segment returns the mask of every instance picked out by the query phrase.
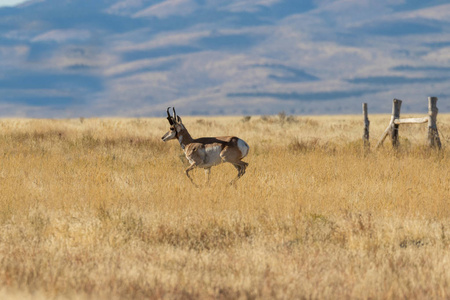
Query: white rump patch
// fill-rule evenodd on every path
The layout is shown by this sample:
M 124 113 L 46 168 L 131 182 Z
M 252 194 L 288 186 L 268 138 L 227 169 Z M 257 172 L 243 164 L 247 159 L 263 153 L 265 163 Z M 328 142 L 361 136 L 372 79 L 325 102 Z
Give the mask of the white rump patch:
M 243 140 L 242 139 L 238 139 L 237 144 L 240 151 L 242 155 L 241 159 L 248 155 L 249 148 L 248 144 Z

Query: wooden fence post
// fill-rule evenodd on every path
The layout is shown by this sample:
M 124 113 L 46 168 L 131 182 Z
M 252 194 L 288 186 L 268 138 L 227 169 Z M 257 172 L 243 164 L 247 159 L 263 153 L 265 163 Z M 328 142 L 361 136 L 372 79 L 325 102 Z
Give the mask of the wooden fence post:
M 364 148 L 370 148 L 369 134 L 369 130 L 370 122 L 368 118 L 368 110 L 367 103 L 363 103 L 362 106 L 363 113 L 364 117 L 364 132 L 363 136 Z
M 441 149 L 441 142 L 440 140 L 436 122 L 438 111 L 438 109 L 436 105 L 438 98 L 436 97 L 428 97 L 428 116 L 429 114 L 428 121 L 428 142 L 430 147 L 432 148 L 436 148 Z
M 379 148 L 383 143 L 386 137 L 389 135 L 391 136 L 392 146 L 397 147 L 399 143 L 398 142 L 398 132 L 399 124 L 394 123 L 399 121 L 400 115 L 400 110 L 402 102 L 402 100 L 397 99 L 393 99 L 393 103 L 392 114 L 390 122 L 388 126 L 382 135 L 379 141 L 376 146 L 376 148 Z
M 399 125 L 394 122 L 400 118 L 400 112 L 402 101 L 403 100 L 395 99 L 393 101 L 392 118 L 391 123 L 392 121 L 391 127 L 390 134 L 393 147 L 398 147 L 399 143 L 398 138 L 398 131 Z

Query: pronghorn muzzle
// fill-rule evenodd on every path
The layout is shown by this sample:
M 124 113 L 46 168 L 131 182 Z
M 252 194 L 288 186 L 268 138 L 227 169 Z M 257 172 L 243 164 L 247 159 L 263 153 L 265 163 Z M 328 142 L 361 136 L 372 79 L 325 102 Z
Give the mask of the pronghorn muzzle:
M 176 136 L 176 131 L 174 130 L 170 130 L 165 134 L 163 135 L 161 139 L 165 142 L 169 140 L 174 139 Z

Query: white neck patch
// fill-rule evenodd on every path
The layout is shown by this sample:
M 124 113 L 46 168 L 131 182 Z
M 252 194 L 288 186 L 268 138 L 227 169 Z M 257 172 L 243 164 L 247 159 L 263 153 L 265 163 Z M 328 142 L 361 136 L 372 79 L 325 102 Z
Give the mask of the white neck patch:
M 183 150 L 185 147 L 183 143 L 182 144 L 183 138 L 183 137 L 181 134 L 178 139 L 181 147 Z

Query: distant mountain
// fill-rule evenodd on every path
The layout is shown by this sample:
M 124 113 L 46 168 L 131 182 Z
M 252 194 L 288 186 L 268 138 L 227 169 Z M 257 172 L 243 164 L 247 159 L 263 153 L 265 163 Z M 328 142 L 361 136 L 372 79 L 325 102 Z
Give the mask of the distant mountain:
M 369 102 L 369 112 L 389 112 L 392 98 L 405 99 L 404 112 L 426 112 L 426 97 L 431 95 L 441 97 L 438 106 L 442 112 L 450 111 L 450 74 L 450 4 L 442 0 L 410 1 L 277 0 L 35 0 L 16 7 L 0 7 L 0 116 L 58 117 L 99 116 L 162 116 L 167 106 L 175 105 L 179 114 L 273 114 L 281 111 L 296 114 L 360 113 L 361 102 Z

